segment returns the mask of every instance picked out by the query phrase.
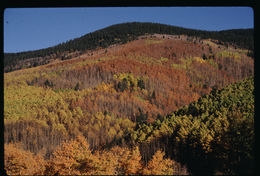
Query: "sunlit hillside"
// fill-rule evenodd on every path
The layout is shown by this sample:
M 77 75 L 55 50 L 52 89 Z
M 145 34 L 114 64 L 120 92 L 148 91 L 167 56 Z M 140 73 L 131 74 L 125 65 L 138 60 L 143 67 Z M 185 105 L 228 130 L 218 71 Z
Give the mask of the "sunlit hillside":
M 71 59 L 67 60 L 56 58 L 49 64 L 14 71 L 4 74 L 4 114 L 5 166 L 9 174 L 25 174 L 96 174 L 186 174 L 199 172 L 194 167 L 202 168 L 209 167 L 204 172 L 208 174 L 217 173 L 244 173 L 238 168 L 242 165 L 238 157 L 252 163 L 252 143 L 253 137 L 247 138 L 248 132 L 253 133 L 253 115 L 254 111 L 253 90 L 254 60 L 249 54 L 249 50 L 223 44 L 215 39 L 205 39 L 183 35 L 155 34 L 146 34 L 123 44 L 115 44 L 105 48 L 98 48 L 71 55 Z M 245 144 L 241 140 L 234 137 L 237 131 L 242 138 L 247 139 Z M 233 156 L 228 151 L 233 151 L 231 142 L 238 142 L 233 144 L 236 151 Z M 30 164 L 38 158 L 41 162 L 36 166 Z M 15 157 L 19 157 L 20 165 L 13 162 Z M 216 162 L 218 167 L 209 162 L 209 158 Z M 31 160 L 20 159 L 28 155 Z M 196 165 L 197 161 L 201 161 L 201 165 Z M 110 160 L 103 161 L 108 158 L 114 158 Z M 20 155 L 14 156 L 14 152 Z M 231 158 L 235 158 L 230 164 Z M 217 150 L 221 155 L 216 154 Z M 155 170 L 159 167 L 160 171 Z

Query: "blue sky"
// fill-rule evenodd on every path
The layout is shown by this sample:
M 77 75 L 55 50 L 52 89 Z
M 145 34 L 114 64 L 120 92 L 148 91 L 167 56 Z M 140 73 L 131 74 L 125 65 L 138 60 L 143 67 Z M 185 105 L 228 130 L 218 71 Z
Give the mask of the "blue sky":
M 126 22 L 153 22 L 195 29 L 208 30 L 220 30 L 246 28 L 254 28 L 254 22 L 253 9 L 246 7 L 98 7 L 92 8 L 87 8 L 9 8 L 4 11 L 4 52 L 19 52 L 40 49 L 56 45 L 81 36 L 99 29 L 115 24 Z

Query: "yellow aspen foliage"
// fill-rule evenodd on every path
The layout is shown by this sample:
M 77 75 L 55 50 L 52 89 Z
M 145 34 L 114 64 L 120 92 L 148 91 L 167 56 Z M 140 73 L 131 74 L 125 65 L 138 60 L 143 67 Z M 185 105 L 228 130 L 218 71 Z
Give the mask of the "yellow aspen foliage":
M 112 127 L 111 127 L 108 132 L 108 136 L 111 138 L 115 137 L 117 133 L 116 130 Z
M 218 52 L 217 55 L 219 57 L 224 57 L 231 58 L 240 59 L 241 58 L 240 54 L 236 52 L 232 52 L 225 50 L 224 51 Z
M 197 62 L 201 63 L 205 63 L 206 61 L 200 57 L 194 57 L 193 59 Z
M 113 89 L 112 91 L 113 87 L 113 85 L 111 84 L 106 84 L 103 82 L 96 87 L 97 91 L 104 92 L 111 92 L 111 90 L 113 94 Z

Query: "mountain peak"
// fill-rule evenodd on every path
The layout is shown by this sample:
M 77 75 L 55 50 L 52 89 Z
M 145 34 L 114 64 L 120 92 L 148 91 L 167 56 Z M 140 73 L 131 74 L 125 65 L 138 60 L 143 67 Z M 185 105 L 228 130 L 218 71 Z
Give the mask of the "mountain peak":
M 111 45 L 118 44 L 122 44 L 130 41 L 135 40 L 139 37 L 146 34 L 156 34 L 179 35 L 186 35 L 191 37 L 195 37 L 203 39 L 212 39 L 217 40 L 227 45 L 233 45 L 240 48 L 245 48 L 251 50 L 253 49 L 253 29 L 241 29 L 220 31 L 218 32 L 197 30 L 191 29 L 156 23 L 130 22 L 132 23 L 124 23 L 112 25 L 103 29 L 101 29 L 83 36 L 55 46 L 44 49 L 32 51 L 23 52 L 19 53 L 6 53 L 4 56 L 5 72 L 28 67 L 26 65 L 18 66 L 20 67 L 14 66 L 18 63 L 29 59 L 33 60 L 33 63 L 29 63 L 30 67 L 49 63 L 51 58 L 57 57 L 69 59 L 70 57 L 64 56 L 68 53 L 75 52 L 84 52 L 88 50 L 93 50 L 99 48 L 106 48 Z

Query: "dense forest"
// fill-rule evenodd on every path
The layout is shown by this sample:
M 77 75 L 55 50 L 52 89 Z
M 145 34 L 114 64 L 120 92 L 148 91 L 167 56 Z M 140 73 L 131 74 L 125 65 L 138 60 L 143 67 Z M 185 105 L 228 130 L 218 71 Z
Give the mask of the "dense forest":
M 4 116 L 5 168 L 8 174 L 15 175 L 90 175 L 105 174 L 116 175 L 128 174 L 159 175 L 212 174 L 253 174 L 254 167 L 254 60 L 248 49 L 243 49 L 233 45 L 224 45 L 214 39 L 203 39 L 186 35 L 148 34 L 120 44 L 83 53 L 68 52 L 69 59 L 26 69 L 17 70 L 4 74 Z
M 139 123 L 134 127 L 129 123 L 125 134 L 119 138 L 122 142 L 124 138 L 130 148 L 122 147 L 117 146 L 118 142 L 112 142 L 109 147 L 105 149 L 91 150 L 89 145 L 85 138 L 81 136 L 67 142 L 63 142 L 61 146 L 55 150 L 49 159 L 44 159 L 41 154 L 43 150 L 36 155 L 28 151 L 22 149 L 21 145 L 9 143 L 5 145 L 5 167 L 8 174 L 38 174 L 87 175 L 108 174 L 112 175 L 133 174 L 142 174 L 146 175 L 155 174 L 175 175 L 194 174 L 253 174 L 254 168 L 254 156 L 255 152 L 254 145 L 254 86 L 253 77 L 240 82 L 226 87 L 220 90 L 213 90 L 210 95 L 205 95 L 196 102 L 190 104 L 164 117 L 159 117 L 155 122 L 150 124 L 144 123 Z M 110 120 L 104 120 L 101 113 L 100 123 L 114 123 Z M 111 119 L 110 115 L 105 115 L 105 119 Z M 40 137 L 35 136 L 37 141 Z M 28 125 L 26 130 L 30 130 Z M 112 125 L 109 133 L 113 129 Z
M 219 44 L 225 45 L 227 46 L 231 44 L 237 47 L 250 50 L 249 55 L 252 55 L 252 52 L 254 44 L 253 38 L 254 36 L 253 29 L 242 29 L 219 31 L 205 31 L 190 29 L 179 27 L 155 23 L 142 23 L 134 22 L 132 23 L 126 23 L 113 25 L 108 27 L 85 35 L 79 38 L 74 39 L 58 45 L 44 49 L 39 50 L 16 53 L 5 53 L 4 56 L 4 71 L 7 72 L 24 68 L 32 67 L 49 63 L 55 58 L 63 60 L 72 58 L 72 56 L 66 54 L 74 52 L 74 56 L 82 53 L 88 50 L 93 50 L 99 48 L 106 48 L 111 45 L 116 44 L 122 44 L 136 39 L 140 36 L 150 34 L 157 34 L 182 35 L 186 35 L 192 37 L 196 37 L 202 39 L 206 39 L 210 38 L 214 40 Z
M 155 151 L 162 148 L 167 152 L 167 156 L 171 157 L 180 162 L 185 163 L 191 173 L 198 174 L 213 174 L 217 170 L 226 174 L 240 174 L 247 175 L 253 173 L 254 165 L 255 144 L 254 133 L 254 81 L 252 77 L 236 84 L 232 84 L 220 90 L 212 90 L 210 94 L 202 97 L 197 101 L 183 107 L 169 115 L 157 119 L 154 123 L 150 124 L 143 123 L 137 125 L 135 129 L 130 132 L 128 137 L 129 141 L 139 144 L 142 149 L 143 157 L 147 160 L 151 159 L 151 151 Z

